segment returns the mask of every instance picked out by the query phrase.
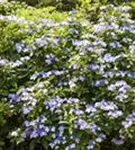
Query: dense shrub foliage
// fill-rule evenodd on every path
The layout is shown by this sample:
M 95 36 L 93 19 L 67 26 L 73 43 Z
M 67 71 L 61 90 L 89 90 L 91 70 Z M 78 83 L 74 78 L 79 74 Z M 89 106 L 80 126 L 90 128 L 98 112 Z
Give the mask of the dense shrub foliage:
M 113 150 L 118 149 L 127 150 L 135 148 L 135 84 L 135 31 L 135 22 L 131 17 L 131 7 L 124 5 L 120 6 L 108 5 L 99 6 L 99 14 L 97 14 L 97 20 L 93 22 L 86 15 L 84 10 L 85 4 L 82 9 L 70 11 L 69 13 L 60 13 L 56 11 L 54 7 L 40 9 L 29 7 L 25 3 L 7 2 L 2 2 L 0 6 L 0 100 L 0 150 L 37 150 L 56 150 L 54 149 L 63 150 Z M 93 6 L 94 11 L 96 6 Z
M 134 0 L 9 0 L 7 1 L 12 1 L 25 2 L 29 5 L 39 7 L 50 6 L 54 6 L 59 10 L 64 10 L 68 11 L 73 9 L 77 7 L 79 4 L 79 7 L 83 6 L 84 8 L 84 6 L 89 7 L 93 7 L 94 4 L 95 7 L 99 7 L 100 5 L 107 4 L 113 4 L 118 5 L 126 2 L 127 3 L 131 3 L 133 2 L 134 4 Z

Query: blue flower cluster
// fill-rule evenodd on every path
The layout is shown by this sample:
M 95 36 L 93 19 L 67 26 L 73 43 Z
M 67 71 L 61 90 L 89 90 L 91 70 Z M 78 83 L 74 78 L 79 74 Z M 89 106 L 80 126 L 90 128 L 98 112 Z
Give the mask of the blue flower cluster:
M 135 49 L 135 45 L 134 41 L 135 37 L 135 22 L 130 17 L 128 11 L 128 7 L 118 7 L 111 5 L 100 8 L 99 20 L 95 23 L 91 23 L 85 18 L 78 18 L 78 11 L 74 14 L 69 14 L 68 20 L 56 21 L 49 19 L 43 19 L 39 18 L 31 21 L 11 15 L 12 16 L 0 15 L 0 23 L 5 21 L 10 25 L 17 27 L 19 33 L 7 32 L 12 37 L 8 43 L 9 47 L 5 47 L 5 51 L 12 53 L 14 57 L 4 56 L 7 54 L 4 51 L 0 57 L 0 69 L 2 68 L 5 76 L 9 82 L 5 83 L 8 88 L 12 86 L 7 95 L 7 100 L 10 110 L 13 115 L 18 115 L 22 119 L 9 134 L 18 143 L 27 140 L 37 139 L 53 149 L 66 150 L 78 149 L 90 150 L 88 149 L 97 150 L 108 141 L 116 146 L 123 145 L 129 138 L 133 141 L 133 136 L 135 132 L 134 126 L 135 122 L 134 100 L 135 92 L 135 70 L 134 63 L 135 59 L 134 55 Z M 18 37 L 19 34 L 22 38 Z

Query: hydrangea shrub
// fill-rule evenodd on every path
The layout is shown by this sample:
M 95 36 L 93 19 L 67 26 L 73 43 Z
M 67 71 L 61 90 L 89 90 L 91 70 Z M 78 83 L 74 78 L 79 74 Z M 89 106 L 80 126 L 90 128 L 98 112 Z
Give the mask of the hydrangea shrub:
M 9 111 L 9 117 L 11 124 L 7 121 L 9 128 L 5 135 L 8 140 L 15 145 L 10 148 L 14 149 L 19 148 L 32 150 L 37 149 L 79 150 L 121 149 L 126 150 L 133 148 L 135 144 L 134 141 L 135 129 L 134 125 L 135 121 L 135 91 L 134 87 L 135 69 L 134 65 L 135 61 L 135 21 L 131 19 L 129 11 L 131 8 L 128 6 L 120 6 L 109 5 L 100 7 L 99 20 L 95 23 L 89 21 L 83 18 L 80 18 L 77 11 L 70 12 L 68 18 L 58 21 L 42 18 L 38 18 L 30 20 L 12 15 L 0 15 L 0 93 L 3 106 Z

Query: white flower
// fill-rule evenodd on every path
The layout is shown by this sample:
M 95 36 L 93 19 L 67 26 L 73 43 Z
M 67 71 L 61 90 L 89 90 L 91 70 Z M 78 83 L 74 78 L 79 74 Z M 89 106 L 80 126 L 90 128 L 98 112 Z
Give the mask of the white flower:
M 18 136 L 18 132 L 17 131 L 13 131 L 11 134 L 11 136 L 15 136 L 14 137 Z

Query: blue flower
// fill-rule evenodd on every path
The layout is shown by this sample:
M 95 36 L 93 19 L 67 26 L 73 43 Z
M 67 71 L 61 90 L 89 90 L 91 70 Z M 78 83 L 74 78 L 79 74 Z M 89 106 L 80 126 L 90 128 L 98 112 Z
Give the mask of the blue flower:
M 8 64 L 8 60 L 4 59 L 0 59 L 0 66 L 4 66 L 4 65 Z
M 27 115 L 32 109 L 32 107 L 30 106 L 24 106 L 22 110 L 24 115 Z
M 92 86 L 98 87 L 99 86 L 107 85 L 108 83 L 109 82 L 105 79 L 100 79 L 102 80 L 97 80 L 92 82 Z
M 72 144 L 71 144 L 67 146 L 66 146 L 65 150 L 71 150 L 76 148 L 76 144 L 74 143 Z
M 99 109 L 107 111 L 112 110 L 117 110 L 118 108 L 113 102 L 109 101 L 101 100 L 103 101 L 97 102 L 95 104 L 95 108 L 99 108 Z
M 102 142 L 105 138 L 106 140 L 106 135 L 102 134 L 98 135 L 98 137 L 96 138 L 96 142 Z
M 47 132 L 45 127 L 41 127 L 43 128 L 38 128 L 36 129 L 37 131 L 38 136 L 42 137 L 46 135 L 47 135 L 49 129 L 47 127 Z
M 122 122 L 122 124 L 125 128 L 129 128 L 131 126 L 135 123 L 135 118 L 134 109 L 131 114 L 130 114 L 126 117 L 125 121 Z
M 51 99 L 44 102 L 44 104 L 46 108 L 47 109 L 51 109 L 49 110 L 53 111 L 61 106 L 64 101 L 64 99 L 62 99 L 59 97 L 55 97 Z
M 31 135 L 33 131 L 33 129 L 26 129 L 24 132 L 26 138 L 31 136 Z
M 110 111 L 106 114 L 109 116 L 114 117 L 112 118 L 117 118 L 123 115 L 123 112 L 120 110 L 116 110 L 114 111 Z
M 81 101 L 77 98 L 69 98 L 65 100 L 67 101 L 66 102 L 70 104 L 77 103 L 79 103 Z
M 99 68 L 101 67 L 97 64 L 91 64 L 87 67 L 92 70 L 93 70 L 93 71 L 101 69 Z
M 54 70 L 50 71 L 57 76 L 59 76 L 65 73 L 63 72 L 65 71 Z
M 104 55 L 103 60 L 105 62 L 109 62 L 107 63 L 111 62 L 115 62 L 116 58 L 117 57 L 113 57 L 110 53 L 108 53 Z
M 42 38 L 39 38 L 35 39 L 36 44 L 40 47 L 42 47 L 48 44 L 46 40 Z
M 118 139 L 114 138 L 113 137 L 112 142 L 117 145 L 121 145 L 125 143 L 124 142 L 122 139 Z
M 11 103 L 14 102 L 20 102 L 20 99 L 18 94 L 9 94 L 8 97 Z
M 96 141 L 90 140 L 87 147 L 88 150 L 93 149 L 96 143 L 94 142 Z
M 54 56 L 51 52 L 51 54 L 46 54 L 45 57 L 45 61 L 48 65 L 52 63 L 57 61 L 58 60 L 55 55 Z
M 15 46 L 18 53 L 22 52 L 24 48 L 24 44 L 22 43 L 16 43 Z
M 118 42 L 116 42 L 108 44 L 113 48 L 119 48 L 123 46 Z
M 83 115 L 85 113 L 83 111 L 79 109 L 75 109 L 71 108 L 69 112 L 70 113 L 74 113 L 76 115 Z
M 39 136 L 37 130 L 35 129 L 34 128 L 30 134 L 30 138 L 37 138 Z
M 78 128 L 82 130 L 86 129 L 90 128 L 89 127 L 88 123 L 84 120 L 79 118 L 75 123 L 75 128 Z
M 93 106 L 95 105 L 86 105 L 86 110 L 84 110 L 88 113 L 94 113 L 98 110 Z

